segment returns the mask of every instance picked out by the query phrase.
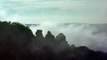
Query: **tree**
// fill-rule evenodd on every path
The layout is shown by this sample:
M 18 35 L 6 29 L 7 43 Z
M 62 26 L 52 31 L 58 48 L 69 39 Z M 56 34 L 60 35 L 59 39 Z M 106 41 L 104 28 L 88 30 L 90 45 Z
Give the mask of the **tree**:
M 9 59 L 11 60 L 20 59 L 20 56 L 25 55 L 29 54 L 28 53 L 29 50 L 30 52 L 30 47 L 29 46 L 31 43 L 33 35 L 30 29 L 27 27 L 19 23 L 4 22 L 0 22 L 0 48 L 1 46 L 0 51 L 0 56 L 5 60 L 7 56 L 7 59 L 11 58 Z

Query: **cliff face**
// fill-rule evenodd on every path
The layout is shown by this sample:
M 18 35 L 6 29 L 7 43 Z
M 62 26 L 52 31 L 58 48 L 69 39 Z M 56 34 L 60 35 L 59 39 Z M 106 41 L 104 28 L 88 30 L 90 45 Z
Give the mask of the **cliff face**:
M 70 47 L 66 40 L 66 37 L 62 34 L 64 33 L 60 33 L 59 36 L 58 34 L 56 38 L 53 34 L 52 36 L 52 34 L 49 30 L 44 38 L 42 32 L 42 31 L 43 30 L 37 30 L 36 35 L 34 41 L 35 42 L 37 42 L 33 44 L 36 45 L 36 44 L 41 47 L 45 47 L 46 46 L 50 48 L 55 52 L 58 52 L 59 50 L 59 52 L 63 50 L 65 50 L 65 49 Z

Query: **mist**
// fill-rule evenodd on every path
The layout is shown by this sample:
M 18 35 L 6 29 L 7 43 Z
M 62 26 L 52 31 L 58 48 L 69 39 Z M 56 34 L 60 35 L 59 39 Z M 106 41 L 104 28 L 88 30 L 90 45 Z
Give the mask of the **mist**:
M 68 23 L 58 23 L 46 22 L 44 23 L 39 24 L 41 25 L 34 27 L 36 26 L 30 26 L 30 28 L 33 32 L 35 35 L 35 32 L 39 29 L 43 30 L 43 35 L 45 36 L 47 32 L 47 31 L 51 31 L 54 36 L 55 34 L 55 36 L 59 34 L 57 33 L 63 33 L 66 37 L 66 39 L 70 45 L 74 44 L 76 46 L 86 46 L 93 50 L 102 51 L 107 52 L 107 48 L 106 50 L 107 46 L 107 43 L 106 45 L 107 39 L 107 35 L 106 31 L 107 33 L 106 26 L 107 24 L 89 24 L 75 23 L 70 23 L 72 24 Z

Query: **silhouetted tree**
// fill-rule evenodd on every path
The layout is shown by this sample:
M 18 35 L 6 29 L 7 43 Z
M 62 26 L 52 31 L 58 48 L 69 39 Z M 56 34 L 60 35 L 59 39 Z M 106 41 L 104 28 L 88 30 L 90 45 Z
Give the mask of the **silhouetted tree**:
M 27 27 L 26 27 L 23 25 L 22 25 L 19 23 L 3 22 L 0 22 L 0 54 L 1 58 L 5 60 L 8 59 L 12 60 L 16 60 L 21 58 L 21 54 L 22 56 L 27 55 L 28 55 L 28 53 L 30 50 L 29 44 L 31 43 L 33 34 L 32 34 L 31 30 Z

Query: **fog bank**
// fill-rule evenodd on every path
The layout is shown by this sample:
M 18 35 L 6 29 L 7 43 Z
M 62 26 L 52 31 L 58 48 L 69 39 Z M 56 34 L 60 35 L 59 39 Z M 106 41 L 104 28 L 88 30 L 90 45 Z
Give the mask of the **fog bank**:
M 107 40 L 107 27 L 106 29 L 107 24 L 84 24 L 80 23 L 82 24 L 74 23 L 69 24 L 71 23 L 59 23 L 61 24 L 57 23 L 53 23 L 47 22 L 46 23 L 42 23 L 38 26 L 35 26 L 31 25 L 30 28 L 33 32 L 34 34 L 38 28 L 39 29 L 43 30 L 43 35 L 45 36 L 48 30 L 49 32 L 49 30 L 54 34 L 52 35 L 56 35 L 55 36 L 59 34 L 57 33 L 62 33 L 66 36 L 66 40 L 67 40 L 69 44 L 73 44 L 77 46 L 86 46 L 90 48 L 90 49 L 103 51 L 107 52 L 107 48 L 106 50 L 107 46 L 107 42 L 106 44 Z

